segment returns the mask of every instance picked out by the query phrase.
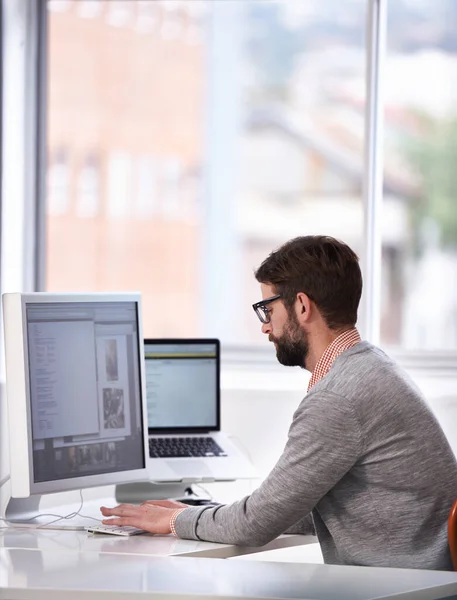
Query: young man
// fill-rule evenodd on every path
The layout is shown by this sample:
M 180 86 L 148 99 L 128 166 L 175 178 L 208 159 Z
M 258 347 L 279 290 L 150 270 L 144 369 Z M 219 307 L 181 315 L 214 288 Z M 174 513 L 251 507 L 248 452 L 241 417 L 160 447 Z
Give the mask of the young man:
M 295 412 L 284 451 L 270 474 L 255 492 L 234 504 L 211 507 L 190 507 L 171 501 L 150 502 L 139 506 L 121 505 L 113 509 L 102 507 L 103 516 L 116 518 L 103 522 L 137 526 L 154 533 L 172 533 L 183 538 L 256 546 L 263 545 L 284 532 L 317 533 L 325 563 L 437 569 L 452 569 L 447 542 L 447 516 L 457 493 L 457 464 L 442 430 L 417 389 L 402 370 L 379 349 L 361 340 L 355 326 L 362 287 L 362 280 L 357 256 L 346 244 L 326 236 L 307 236 L 291 240 L 270 255 L 255 273 L 264 299 L 253 306 L 262 323 L 262 331 L 275 346 L 278 360 L 285 365 L 305 368 L 312 373 L 307 395 Z

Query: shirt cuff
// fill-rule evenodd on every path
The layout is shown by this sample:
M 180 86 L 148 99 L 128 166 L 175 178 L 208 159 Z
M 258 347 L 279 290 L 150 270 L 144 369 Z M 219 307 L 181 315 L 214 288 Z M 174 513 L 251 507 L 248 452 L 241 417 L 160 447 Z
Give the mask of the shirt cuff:
M 197 525 L 201 513 L 210 508 L 215 508 L 212 506 L 203 506 L 201 507 L 189 507 L 183 510 L 176 516 L 174 524 L 175 535 L 180 538 L 199 540 L 199 539 L 196 533 Z

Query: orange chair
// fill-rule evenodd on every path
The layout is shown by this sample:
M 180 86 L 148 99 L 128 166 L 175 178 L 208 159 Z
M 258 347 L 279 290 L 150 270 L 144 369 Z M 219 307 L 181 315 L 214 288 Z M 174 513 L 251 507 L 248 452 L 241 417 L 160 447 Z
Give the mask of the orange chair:
M 452 561 L 453 565 L 454 571 L 457 571 L 457 498 L 454 502 L 449 514 L 448 521 L 448 542 Z

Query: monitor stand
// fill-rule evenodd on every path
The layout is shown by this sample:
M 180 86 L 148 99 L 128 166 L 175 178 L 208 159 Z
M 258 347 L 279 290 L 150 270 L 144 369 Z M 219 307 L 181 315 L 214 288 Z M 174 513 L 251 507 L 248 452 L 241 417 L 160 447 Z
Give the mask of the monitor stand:
M 195 493 L 192 489 L 192 482 L 164 483 L 142 482 L 123 484 L 116 486 L 115 497 L 117 502 L 122 503 L 127 503 L 138 504 L 148 500 L 157 500 L 170 499 L 179 501 L 194 500 L 211 500 L 208 498 L 203 498 Z
M 84 501 L 80 514 L 76 514 L 81 506 L 81 502 L 56 504 L 55 506 L 40 507 L 42 495 L 34 495 L 27 498 L 10 498 L 7 505 L 3 516 L 8 525 L 13 527 L 76 530 L 82 530 L 95 524 L 100 524 L 102 517 L 99 506 L 108 502 L 113 505 L 115 498 Z

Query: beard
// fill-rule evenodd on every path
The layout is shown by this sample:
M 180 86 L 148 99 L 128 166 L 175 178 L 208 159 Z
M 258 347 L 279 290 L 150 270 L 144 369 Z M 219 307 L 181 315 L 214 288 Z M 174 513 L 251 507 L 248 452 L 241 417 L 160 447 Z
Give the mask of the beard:
M 276 337 L 271 334 L 268 339 L 276 344 L 276 354 L 278 362 L 285 366 L 298 366 L 305 368 L 306 359 L 309 351 L 308 336 L 301 328 L 298 322 L 296 315 L 291 311 L 289 314 L 289 318 L 283 333 L 280 337 Z

